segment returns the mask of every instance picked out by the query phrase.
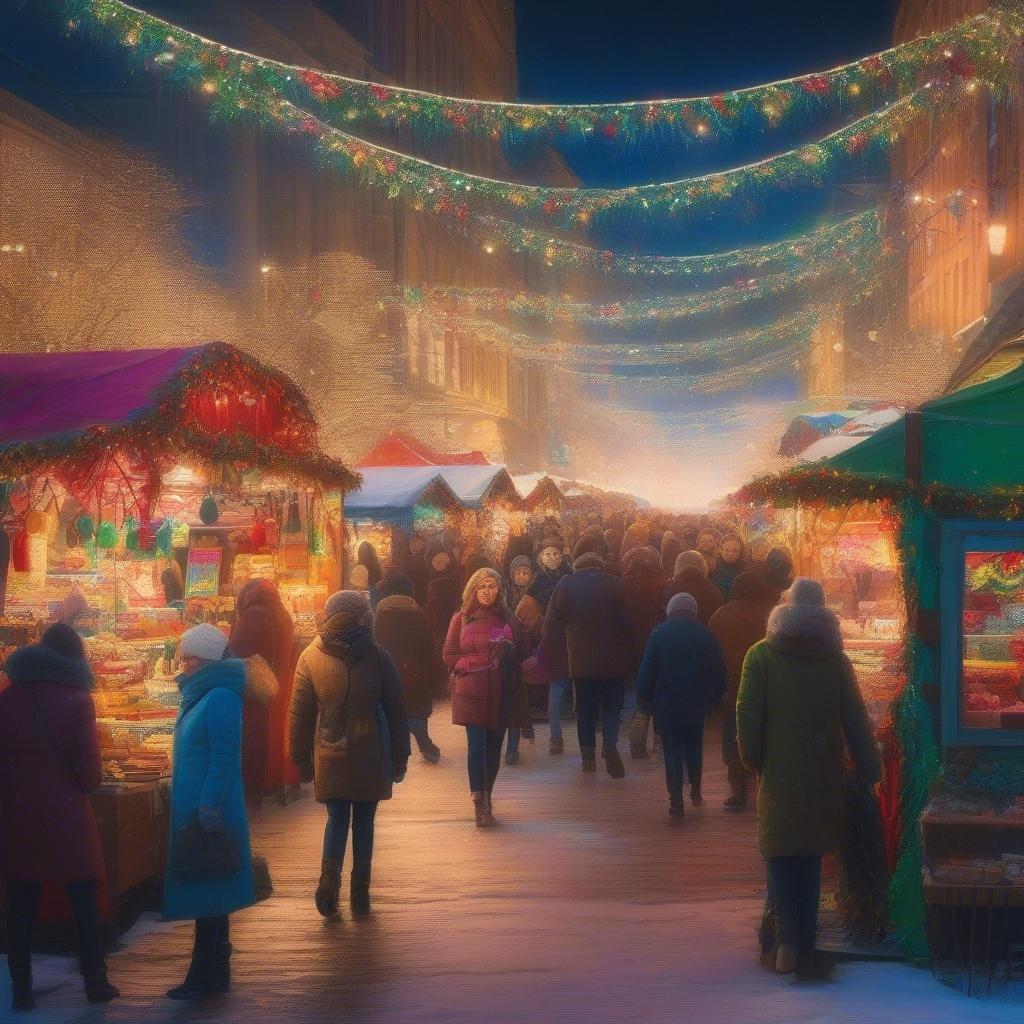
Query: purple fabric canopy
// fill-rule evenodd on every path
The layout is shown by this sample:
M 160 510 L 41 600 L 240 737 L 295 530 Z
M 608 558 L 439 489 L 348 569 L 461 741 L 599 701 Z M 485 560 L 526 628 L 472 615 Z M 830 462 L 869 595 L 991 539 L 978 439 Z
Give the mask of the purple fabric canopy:
M 76 433 L 97 425 L 113 425 L 125 423 L 153 406 L 160 386 L 202 351 L 202 347 L 87 352 L 66 354 L 0 354 L 0 445 L 36 441 L 50 437 Z

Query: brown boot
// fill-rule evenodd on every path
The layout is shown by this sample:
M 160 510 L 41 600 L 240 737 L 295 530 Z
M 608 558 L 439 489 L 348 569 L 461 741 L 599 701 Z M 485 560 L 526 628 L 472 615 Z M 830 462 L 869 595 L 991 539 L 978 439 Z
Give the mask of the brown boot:
M 487 814 L 484 799 L 484 793 L 474 792 L 471 794 L 474 805 L 475 823 L 477 828 L 483 828 L 487 827 Z
M 315 894 L 315 904 L 318 911 L 323 917 L 330 917 L 338 913 L 338 907 L 339 891 L 341 882 L 342 862 L 334 859 L 323 859 L 322 864 L 321 876 Z
M 485 819 L 485 827 L 494 827 L 497 823 L 493 815 L 492 797 L 490 792 L 485 792 L 483 796 Z

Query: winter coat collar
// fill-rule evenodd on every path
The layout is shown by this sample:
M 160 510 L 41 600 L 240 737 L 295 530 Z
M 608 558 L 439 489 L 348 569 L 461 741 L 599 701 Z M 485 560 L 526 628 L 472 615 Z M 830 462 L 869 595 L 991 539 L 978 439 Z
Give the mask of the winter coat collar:
M 373 646 L 373 641 L 370 627 L 362 625 L 347 629 L 340 628 L 333 618 L 323 624 L 316 642 L 327 654 L 342 660 L 348 667 L 364 659 L 370 652 Z
M 843 645 L 837 617 L 830 609 L 823 607 L 801 606 L 784 604 L 776 607 L 769 616 L 767 632 L 767 643 L 777 653 L 809 658 L 823 659 L 842 653 Z
M 246 686 L 246 664 L 240 659 L 231 658 L 205 665 L 190 675 L 179 675 L 177 682 L 182 695 L 179 713 L 179 721 L 208 693 L 214 688 L 222 687 L 237 693 L 240 698 L 244 698 Z
M 605 561 L 597 553 L 588 553 L 580 557 L 575 560 L 572 567 L 574 572 L 595 571 L 604 571 L 606 567 Z
M 7 659 L 4 669 L 11 682 L 17 684 L 44 682 L 76 688 L 87 692 L 93 690 L 94 678 L 88 661 L 67 657 L 41 644 L 33 644 L 18 649 Z
M 419 605 L 415 599 L 406 595 L 398 594 L 381 599 L 377 605 L 377 612 L 395 610 L 400 610 L 411 611 L 419 609 Z

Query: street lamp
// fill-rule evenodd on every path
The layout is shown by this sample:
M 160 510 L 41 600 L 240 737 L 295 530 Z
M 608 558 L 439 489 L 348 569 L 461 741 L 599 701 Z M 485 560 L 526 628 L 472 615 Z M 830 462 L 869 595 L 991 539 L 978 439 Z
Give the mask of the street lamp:
M 1004 253 L 1005 249 L 1007 234 L 1007 225 L 1004 223 L 989 223 L 987 230 L 988 245 L 990 254 L 994 256 L 1000 256 Z

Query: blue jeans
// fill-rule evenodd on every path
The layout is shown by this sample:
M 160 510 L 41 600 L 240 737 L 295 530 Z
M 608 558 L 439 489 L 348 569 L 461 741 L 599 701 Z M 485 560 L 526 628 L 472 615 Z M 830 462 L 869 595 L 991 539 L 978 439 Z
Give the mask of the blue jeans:
M 562 739 L 561 708 L 571 682 L 567 679 L 553 680 L 549 685 L 548 704 L 548 711 L 550 735 L 551 739 Z
M 664 726 L 661 733 L 667 786 L 670 797 L 681 799 L 686 776 L 688 773 L 692 792 L 700 793 L 702 772 L 703 722 L 693 724 Z
M 353 839 L 353 866 L 369 865 L 372 859 L 374 835 L 374 823 L 377 806 L 377 801 L 356 801 L 341 799 L 325 801 L 328 815 L 324 838 L 323 858 L 343 861 L 347 843 L 350 821 Z
M 774 921 L 776 943 L 796 946 L 801 955 L 813 953 L 816 943 L 816 930 L 820 896 L 821 868 L 822 858 L 818 856 L 783 856 L 766 858 L 768 898 Z
M 470 725 L 465 727 L 467 732 L 468 752 L 467 760 L 470 789 L 472 793 L 488 793 L 492 791 L 499 770 L 503 743 L 505 736 L 505 729 L 492 730 L 479 726 Z
M 603 742 L 609 748 L 617 745 L 625 692 L 625 681 L 622 677 L 601 679 L 574 679 L 576 698 L 577 720 L 577 733 L 581 749 L 596 749 L 596 733 L 598 720 L 600 716 Z

